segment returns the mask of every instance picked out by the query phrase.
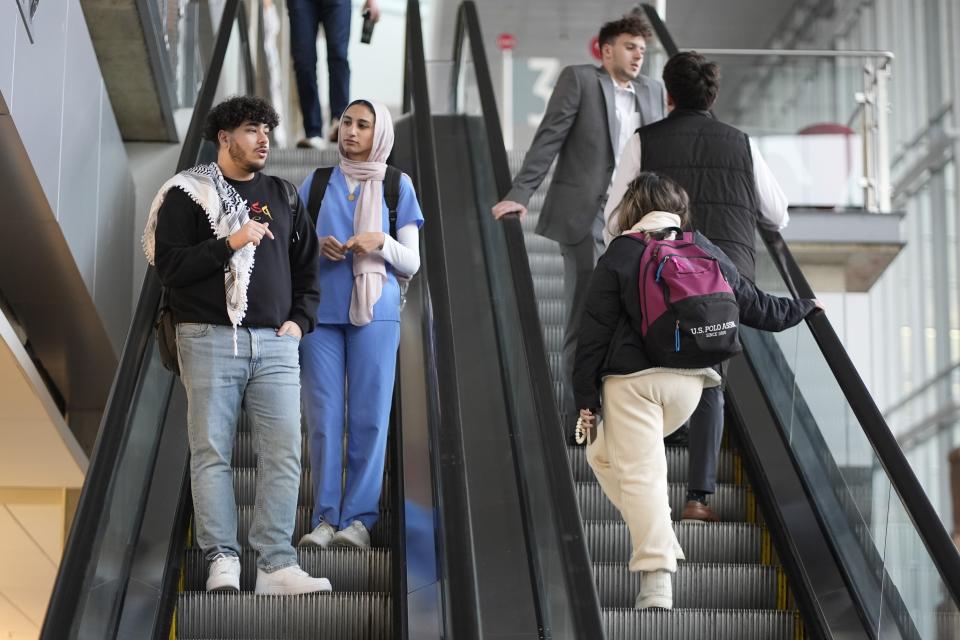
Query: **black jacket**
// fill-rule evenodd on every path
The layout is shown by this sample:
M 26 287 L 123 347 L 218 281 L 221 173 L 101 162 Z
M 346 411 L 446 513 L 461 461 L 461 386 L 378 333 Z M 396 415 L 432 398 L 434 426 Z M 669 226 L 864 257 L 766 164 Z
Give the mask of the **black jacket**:
M 251 219 L 268 223 L 274 239 L 265 238 L 256 249 L 254 266 L 248 291 L 248 309 L 241 326 L 278 328 L 286 320 L 294 321 L 305 335 L 314 329 L 319 298 L 317 279 L 318 242 L 309 215 L 297 196 L 298 212 L 291 211 L 288 195 L 281 178 L 258 173 L 253 180 L 242 182 L 227 179 L 249 203 Z M 179 188 L 172 188 L 167 193 L 158 213 L 156 236 L 156 268 L 161 281 L 168 290 L 168 299 L 175 321 L 230 325 L 226 307 L 224 271 L 233 253 L 222 239 L 217 239 L 202 208 Z
M 708 112 L 688 109 L 676 109 L 662 121 L 640 128 L 637 132 L 641 140 L 641 169 L 673 178 L 688 194 L 693 228 L 702 233 L 723 250 L 744 277 L 755 281 L 755 236 L 760 210 L 753 159 L 748 135 L 733 127 L 718 121 Z
M 638 282 L 639 265 L 645 245 L 630 238 L 620 237 L 614 239 L 599 261 L 591 279 L 577 343 L 573 380 L 577 408 L 600 408 L 601 379 L 605 375 L 630 374 L 654 367 L 645 354 L 641 328 L 641 312 Z M 720 261 L 721 270 L 734 291 L 739 307 L 741 323 L 760 330 L 781 331 L 797 324 L 816 307 L 812 300 L 796 300 L 769 295 L 759 290 L 747 278 L 741 278 L 733 264 L 723 251 L 697 232 L 695 243 Z

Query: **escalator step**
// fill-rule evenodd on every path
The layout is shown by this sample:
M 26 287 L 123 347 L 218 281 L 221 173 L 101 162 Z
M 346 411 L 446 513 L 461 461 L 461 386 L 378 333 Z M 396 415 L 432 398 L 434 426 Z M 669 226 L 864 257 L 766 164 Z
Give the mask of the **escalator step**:
M 550 255 L 560 255 L 560 245 L 555 241 L 531 232 L 524 235 L 526 249 L 529 256 Z
M 669 482 L 686 482 L 688 477 L 688 468 L 689 452 L 687 448 L 667 446 L 666 452 Z M 587 462 L 586 455 L 586 447 L 568 447 L 568 454 L 575 481 L 582 482 L 588 482 L 595 481 L 595 477 Z M 721 483 L 733 483 L 734 476 L 733 453 L 728 449 L 723 449 L 720 453 L 717 471 L 717 481 Z
M 180 640 L 208 639 L 213 640 L 313 640 L 319 638 L 335 638 L 339 640 L 388 640 L 392 634 L 392 610 L 390 596 L 385 594 L 353 593 L 312 594 L 300 596 L 258 596 L 251 593 L 229 595 L 198 592 L 183 592 L 178 598 L 176 625 L 176 637 Z
M 748 564 L 761 562 L 761 530 L 759 526 L 743 523 L 702 523 L 674 522 L 673 526 L 688 563 L 712 562 Z M 613 521 L 589 521 L 583 524 L 591 559 L 595 562 L 623 562 L 629 559 L 631 552 L 629 532 L 626 523 Z
M 563 299 L 563 273 L 552 275 L 542 275 L 534 276 L 534 286 L 537 299 L 553 298 L 558 299 Z
M 372 548 L 384 548 L 390 545 L 390 535 L 393 518 L 392 512 L 382 511 L 379 519 L 370 533 Z M 246 549 L 250 547 L 248 536 L 253 517 L 254 506 L 242 506 L 237 509 L 238 525 L 238 540 L 242 548 Z M 301 506 L 297 508 L 296 519 L 292 544 L 296 544 L 304 534 L 310 531 L 310 521 L 311 511 L 310 507 Z M 191 541 L 191 547 L 196 547 L 195 529 L 193 529 L 193 537 Z
M 566 320 L 566 311 L 563 299 L 538 299 L 538 314 L 542 325 L 555 325 L 562 326 Z
M 528 254 L 528 260 L 532 275 L 537 276 L 551 276 L 563 273 L 563 259 L 559 252 L 553 253 L 539 252 L 541 253 Z
M 255 498 L 255 486 L 256 469 L 251 467 L 233 469 L 235 497 L 238 505 L 253 505 Z M 302 472 L 298 498 L 298 505 L 308 507 L 313 505 L 314 490 L 311 478 L 311 472 L 309 468 L 304 468 Z M 385 474 L 380 503 L 381 509 L 385 509 L 390 495 L 390 476 Z
M 367 551 L 348 549 L 323 549 L 302 547 L 297 550 L 300 566 L 312 576 L 328 578 L 337 592 L 388 592 L 391 588 L 391 554 L 390 550 L 374 549 Z M 186 551 L 185 564 L 185 591 L 204 591 L 207 574 L 207 564 L 198 548 Z M 253 591 L 256 579 L 256 553 L 250 549 L 241 554 L 241 591 Z
M 718 484 L 710 503 L 717 515 L 722 521 L 733 522 L 741 522 L 745 520 L 746 510 L 747 488 L 739 485 Z M 585 520 L 620 520 L 620 514 L 603 493 L 598 483 L 577 483 L 577 493 L 581 516 Z M 673 519 L 678 520 L 685 502 L 686 492 L 686 484 L 672 482 L 669 486 L 669 501 L 671 506 Z
M 674 606 L 679 608 L 754 609 L 775 609 L 777 605 L 777 571 L 776 567 L 753 564 L 700 564 L 681 562 L 673 578 Z M 593 568 L 601 605 L 606 608 L 627 608 L 632 607 L 640 587 L 640 572 L 628 571 L 628 564 L 624 563 L 594 563 Z
M 668 611 L 662 610 L 646 610 L 623 609 L 602 611 L 607 640 L 634 640 L 638 638 L 655 638 L 659 640 L 685 640 L 698 639 L 721 640 L 793 640 L 798 618 L 797 613 L 792 611 L 776 611 L 676 609 Z

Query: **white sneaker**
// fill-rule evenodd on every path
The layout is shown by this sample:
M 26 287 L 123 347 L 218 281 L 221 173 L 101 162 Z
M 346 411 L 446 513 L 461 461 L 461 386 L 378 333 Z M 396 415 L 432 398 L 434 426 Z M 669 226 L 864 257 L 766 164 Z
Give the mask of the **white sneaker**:
M 670 572 L 662 570 L 647 572 L 641 572 L 641 587 L 635 602 L 635 609 L 659 608 L 664 609 L 673 609 L 672 577 Z
M 323 137 L 319 136 L 314 136 L 312 137 L 302 138 L 297 143 L 297 148 L 311 148 L 319 150 L 324 150 L 327 148 L 327 144 Z
M 361 549 L 370 549 L 370 537 L 368 532 L 360 520 L 354 520 L 348 527 L 337 532 L 333 537 L 331 542 L 331 546 L 340 547 L 351 547 Z
M 241 569 L 240 560 L 237 556 L 220 553 L 216 555 L 210 564 L 206 584 L 206 591 L 225 591 L 227 590 L 240 591 L 240 577 Z
M 299 541 L 299 545 L 304 546 L 316 546 L 325 549 L 329 546 L 335 534 L 335 531 L 332 526 L 325 522 L 321 521 L 319 525 L 312 531 L 304 535 Z
M 255 593 L 261 595 L 294 595 L 318 592 L 331 592 L 332 588 L 330 581 L 326 578 L 314 578 L 304 571 L 297 564 L 268 573 L 258 568 L 255 589 Z

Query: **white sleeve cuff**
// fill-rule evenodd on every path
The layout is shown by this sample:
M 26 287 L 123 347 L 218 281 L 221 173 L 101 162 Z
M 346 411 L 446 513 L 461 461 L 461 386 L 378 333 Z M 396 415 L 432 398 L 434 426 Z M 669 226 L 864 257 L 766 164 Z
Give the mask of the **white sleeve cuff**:
M 385 234 L 383 248 L 377 253 L 398 272 L 406 276 L 412 276 L 418 272 L 420 265 L 419 240 L 419 229 L 415 223 L 410 223 L 397 230 L 398 239 L 394 239 L 390 234 Z

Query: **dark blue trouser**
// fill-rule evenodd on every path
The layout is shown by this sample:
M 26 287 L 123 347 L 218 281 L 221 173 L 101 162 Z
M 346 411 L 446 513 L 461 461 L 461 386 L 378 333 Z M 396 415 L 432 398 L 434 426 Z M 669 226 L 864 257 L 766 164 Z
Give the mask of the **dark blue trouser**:
M 320 24 L 323 24 L 327 49 L 331 117 L 339 118 L 347 106 L 349 98 L 350 70 L 347 56 L 351 21 L 351 0 L 288 0 L 291 40 L 291 53 L 294 63 L 295 74 L 306 137 L 321 136 L 323 127 L 323 121 L 317 79 L 317 59 L 316 42 Z
M 689 451 L 688 474 L 688 490 L 715 493 L 718 457 L 722 441 L 724 418 L 724 398 L 722 386 L 704 389 L 699 404 L 689 420 L 688 445 Z

